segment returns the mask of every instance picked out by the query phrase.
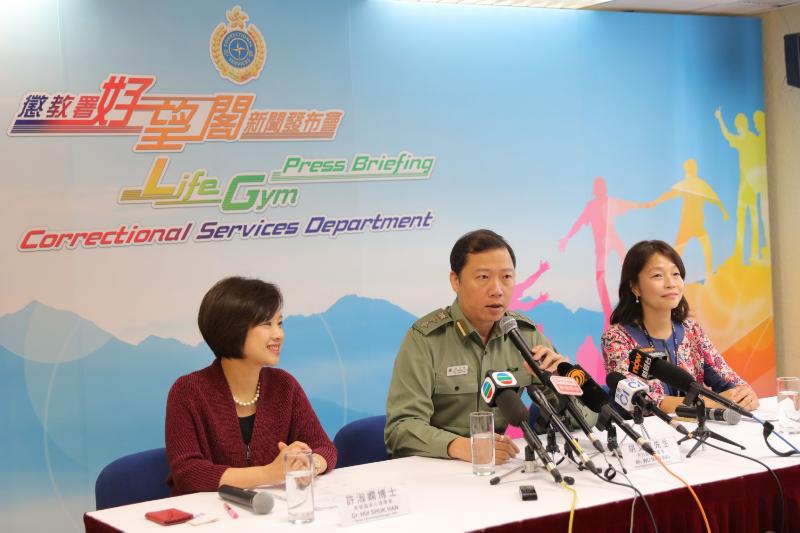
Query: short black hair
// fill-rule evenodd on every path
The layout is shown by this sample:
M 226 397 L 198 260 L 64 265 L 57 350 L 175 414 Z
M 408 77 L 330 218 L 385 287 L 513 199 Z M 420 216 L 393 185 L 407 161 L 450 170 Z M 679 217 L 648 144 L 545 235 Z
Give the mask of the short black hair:
M 258 279 L 251 279 L 240 277 L 228 277 L 217 282 L 205 295 L 201 303 L 198 314 L 198 325 L 203 338 L 217 358 L 242 359 L 243 355 L 242 351 L 247 334 L 250 328 L 272 318 L 281 309 L 283 302 L 282 296 L 277 286 Z
M 659 253 L 671 260 L 677 267 L 681 276 L 685 280 L 686 273 L 684 264 L 680 256 L 674 248 L 664 241 L 658 240 L 639 241 L 631 247 L 624 258 L 621 270 L 621 277 L 619 287 L 619 301 L 610 317 L 610 324 L 630 324 L 641 323 L 643 317 L 641 304 L 636 303 L 632 288 L 634 284 L 638 282 L 638 277 L 648 261 L 654 254 Z M 689 305 L 684 295 L 676 308 L 672 310 L 671 316 L 674 321 L 683 322 L 689 314 Z
M 455 273 L 459 277 L 467 261 L 468 254 L 473 253 L 480 253 L 485 251 L 503 248 L 507 249 L 511 257 L 514 267 L 516 267 L 516 258 L 513 250 L 506 240 L 498 234 L 488 229 L 480 229 L 468 233 L 459 238 L 453 246 L 450 256 L 450 263 L 451 271 Z

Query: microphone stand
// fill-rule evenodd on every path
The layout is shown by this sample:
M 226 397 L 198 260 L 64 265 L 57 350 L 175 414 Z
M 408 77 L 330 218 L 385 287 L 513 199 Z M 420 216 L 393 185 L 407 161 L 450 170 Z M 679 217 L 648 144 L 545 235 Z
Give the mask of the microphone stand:
M 701 387 L 692 382 L 686 394 L 686 399 L 683 403 L 690 404 L 690 399 L 695 399 L 700 394 L 704 395 L 730 409 L 740 414 L 744 417 L 751 418 L 762 425 L 763 431 L 763 436 L 765 443 L 770 450 L 778 456 L 785 457 L 800 453 L 797 447 L 793 445 L 774 429 L 773 424 L 768 421 L 761 420 L 737 404 L 719 395 Z M 768 440 L 771 434 L 775 434 L 779 438 L 789 445 L 792 449 L 785 452 L 781 452 L 775 449 Z M 741 449 L 745 448 L 737 444 Z
M 552 425 L 548 425 L 547 432 L 547 442 L 546 451 L 551 454 L 559 453 L 555 430 Z
M 690 458 L 695 451 L 710 438 L 713 438 L 738 447 L 744 451 L 745 447 L 708 429 L 705 424 L 707 419 L 706 414 L 706 408 L 703 399 L 694 394 L 693 402 L 696 410 L 697 424 L 698 424 L 696 429 L 680 439 L 678 445 L 690 439 L 694 439 L 696 442 L 686 457 Z
M 572 449 L 567 441 L 565 439 L 563 452 L 559 449 L 556 434 L 556 430 L 554 425 L 552 422 L 552 417 L 559 416 L 554 412 L 547 416 L 542 416 L 537 423 L 537 427 L 546 424 L 546 451 L 553 456 L 558 453 L 562 453 L 564 457 L 568 458 L 571 462 L 575 463 L 579 471 L 585 468 L 575 457 Z
M 600 472 L 588 457 L 576 439 L 572 436 L 570 431 L 565 424 L 554 411 L 541 390 L 533 389 L 533 395 L 532 400 L 539 406 L 542 417 L 552 427 L 556 429 L 561 433 L 565 440 L 565 452 L 569 458 L 575 460 L 570 451 L 574 451 L 580 465 L 588 469 L 593 473 Z
M 609 424 L 607 431 L 607 448 L 615 457 L 619 458 L 623 457 L 619 447 L 617 436 L 616 429 L 613 425 Z
M 632 414 L 634 423 L 636 425 L 639 427 L 640 431 L 648 440 L 652 440 L 644 424 L 644 415 L 642 409 L 638 405 L 635 406 Z
M 490 479 L 490 485 L 497 485 L 504 478 L 514 473 L 519 472 L 531 474 L 535 471 L 536 467 L 535 461 L 536 455 L 534 450 L 527 443 L 524 449 L 525 453 L 525 459 L 522 464 L 500 475 L 494 477 Z

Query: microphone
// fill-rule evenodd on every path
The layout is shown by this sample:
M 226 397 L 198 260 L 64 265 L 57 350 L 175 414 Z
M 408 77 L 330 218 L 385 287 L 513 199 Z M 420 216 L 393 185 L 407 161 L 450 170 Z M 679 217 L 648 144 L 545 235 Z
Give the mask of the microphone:
M 488 370 L 481 388 L 481 397 L 488 406 L 493 408 L 498 406 L 498 400 L 501 392 L 510 390 L 515 393 L 519 390 L 519 386 L 514 376 L 510 372 L 504 371 L 498 371 Z M 502 395 L 505 397 L 510 395 Z
M 495 374 L 510 374 L 506 372 L 494 372 L 489 370 L 483 384 L 481 395 L 486 403 L 492 406 L 492 402 L 498 407 L 510 424 L 521 429 L 526 442 L 530 448 L 539 454 L 543 464 L 553 478 L 556 483 L 561 483 L 563 479 L 555 464 L 539 438 L 532 430 L 527 420 L 528 412 L 522 401 L 516 393 L 517 388 L 507 385 L 500 388 L 493 378 Z M 499 392 L 491 395 L 482 393 L 487 386 L 487 382 Z
M 720 422 L 724 422 L 730 425 L 735 425 L 739 423 L 742 417 L 740 413 L 727 409 L 705 408 L 706 416 L 707 420 L 712 420 Z M 697 418 L 697 412 L 696 407 L 685 405 L 678 405 L 675 410 L 676 415 L 685 418 L 689 418 L 693 419 Z
M 558 365 L 557 371 L 559 375 L 572 377 L 580 384 L 583 391 L 582 400 L 587 407 L 600 415 L 599 420 L 606 420 L 615 423 L 644 450 L 651 455 L 656 455 L 648 440 L 640 435 L 626 423 L 620 414 L 616 412 L 609 403 L 608 395 L 591 377 L 580 365 L 572 365 L 564 361 Z
M 582 448 L 552 407 L 542 391 L 538 389 L 529 389 L 529 395 L 532 394 L 532 399 L 536 402 L 540 409 L 545 424 L 550 423 L 561 433 L 565 440 L 578 456 L 580 463 L 592 473 L 600 474 L 600 471 L 587 456 Z
M 703 395 L 721 404 L 744 417 L 753 418 L 751 413 L 734 402 L 702 386 L 687 372 L 681 368 L 656 356 L 639 349 L 633 349 L 629 354 L 629 372 L 646 379 L 657 379 L 686 394 L 686 401 L 693 403 L 697 395 Z
M 645 383 L 635 378 L 628 378 L 619 372 L 612 372 L 607 375 L 606 382 L 610 389 L 613 393 L 615 402 L 629 412 L 632 412 L 637 405 L 644 414 L 652 414 L 668 424 L 684 435 L 690 434 L 687 428 L 671 417 L 664 411 L 657 406 L 656 402 L 648 396 L 649 386 Z
M 251 510 L 254 514 L 266 514 L 270 512 L 274 505 L 274 499 L 269 493 L 243 489 L 228 485 L 221 485 L 218 489 L 218 495 L 225 500 Z
M 559 412 L 567 411 L 572 417 L 583 432 L 599 452 L 604 453 L 605 451 L 601 441 L 592 431 L 575 404 L 576 400 L 572 397 L 563 395 L 550 380 L 551 373 L 541 369 L 538 362 L 533 359 L 530 348 L 520 334 L 516 320 L 509 316 L 505 316 L 499 323 L 502 332 L 508 336 L 521 354 L 523 358 L 539 380 L 552 390 L 559 399 Z M 528 386 L 528 393 L 531 398 L 534 387 Z

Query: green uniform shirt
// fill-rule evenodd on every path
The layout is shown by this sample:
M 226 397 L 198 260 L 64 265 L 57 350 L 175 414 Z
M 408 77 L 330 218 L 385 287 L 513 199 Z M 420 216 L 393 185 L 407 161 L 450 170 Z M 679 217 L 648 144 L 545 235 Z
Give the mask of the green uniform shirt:
M 456 437 L 469 437 L 469 413 L 476 411 L 494 411 L 496 432 L 503 433 L 508 424 L 499 409 L 488 407 L 480 396 L 479 390 L 488 370 L 504 370 L 512 373 L 521 387 L 534 383 L 542 389 L 550 401 L 556 403 L 555 395 L 536 378 L 525 370 L 522 357 L 510 339 L 500 331 L 499 325 L 495 324 L 485 345 L 480 335 L 467 321 L 456 300 L 451 307 L 435 311 L 415 322 L 406 335 L 397 355 L 387 398 L 387 417 L 384 435 L 390 457 L 400 457 L 413 455 L 448 458 L 447 447 Z M 552 348 L 550 342 L 536 330 L 534 323 L 526 316 L 510 311 L 506 314 L 516 319 L 522 336 L 530 346 L 543 345 Z M 594 419 L 586 409 L 587 419 Z

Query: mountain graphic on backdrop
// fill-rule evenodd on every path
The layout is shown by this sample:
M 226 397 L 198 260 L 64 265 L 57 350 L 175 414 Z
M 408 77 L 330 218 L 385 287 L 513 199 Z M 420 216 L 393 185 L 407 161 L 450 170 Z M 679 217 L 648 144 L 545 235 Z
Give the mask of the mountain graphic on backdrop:
M 3 430 L 15 439 L 0 439 L 0 462 L 7 480 L 30 486 L 41 482 L 41 491 L 52 491 L 53 485 L 91 493 L 98 472 L 110 461 L 125 454 L 163 446 L 165 402 L 168 390 L 177 377 L 208 365 L 214 357 L 204 342 L 194 347 L 172 339 L 151 336 L 136 345 L 122 341 L 73 312 L 59 310 L 34 301 L 19 311 L 0 317 L 0 399 L 15 409 L 4 411 Z M 326 431 L 332 438 L 341 426 L 355 419 L 384 413 L 386 395 L 396 352 L 406 332 L 416 317 L 386 300 L 345 295 L 323 313 L 285 317 L 286 340 L 280 365 L 300 381 Z M 583 310 L 573 313 L 560 304 L 548 301 L 535 309 L 532 316 L 563 353 L 571 354 L 588 333 L 596 337 L 603 320 L 601 314 Z

